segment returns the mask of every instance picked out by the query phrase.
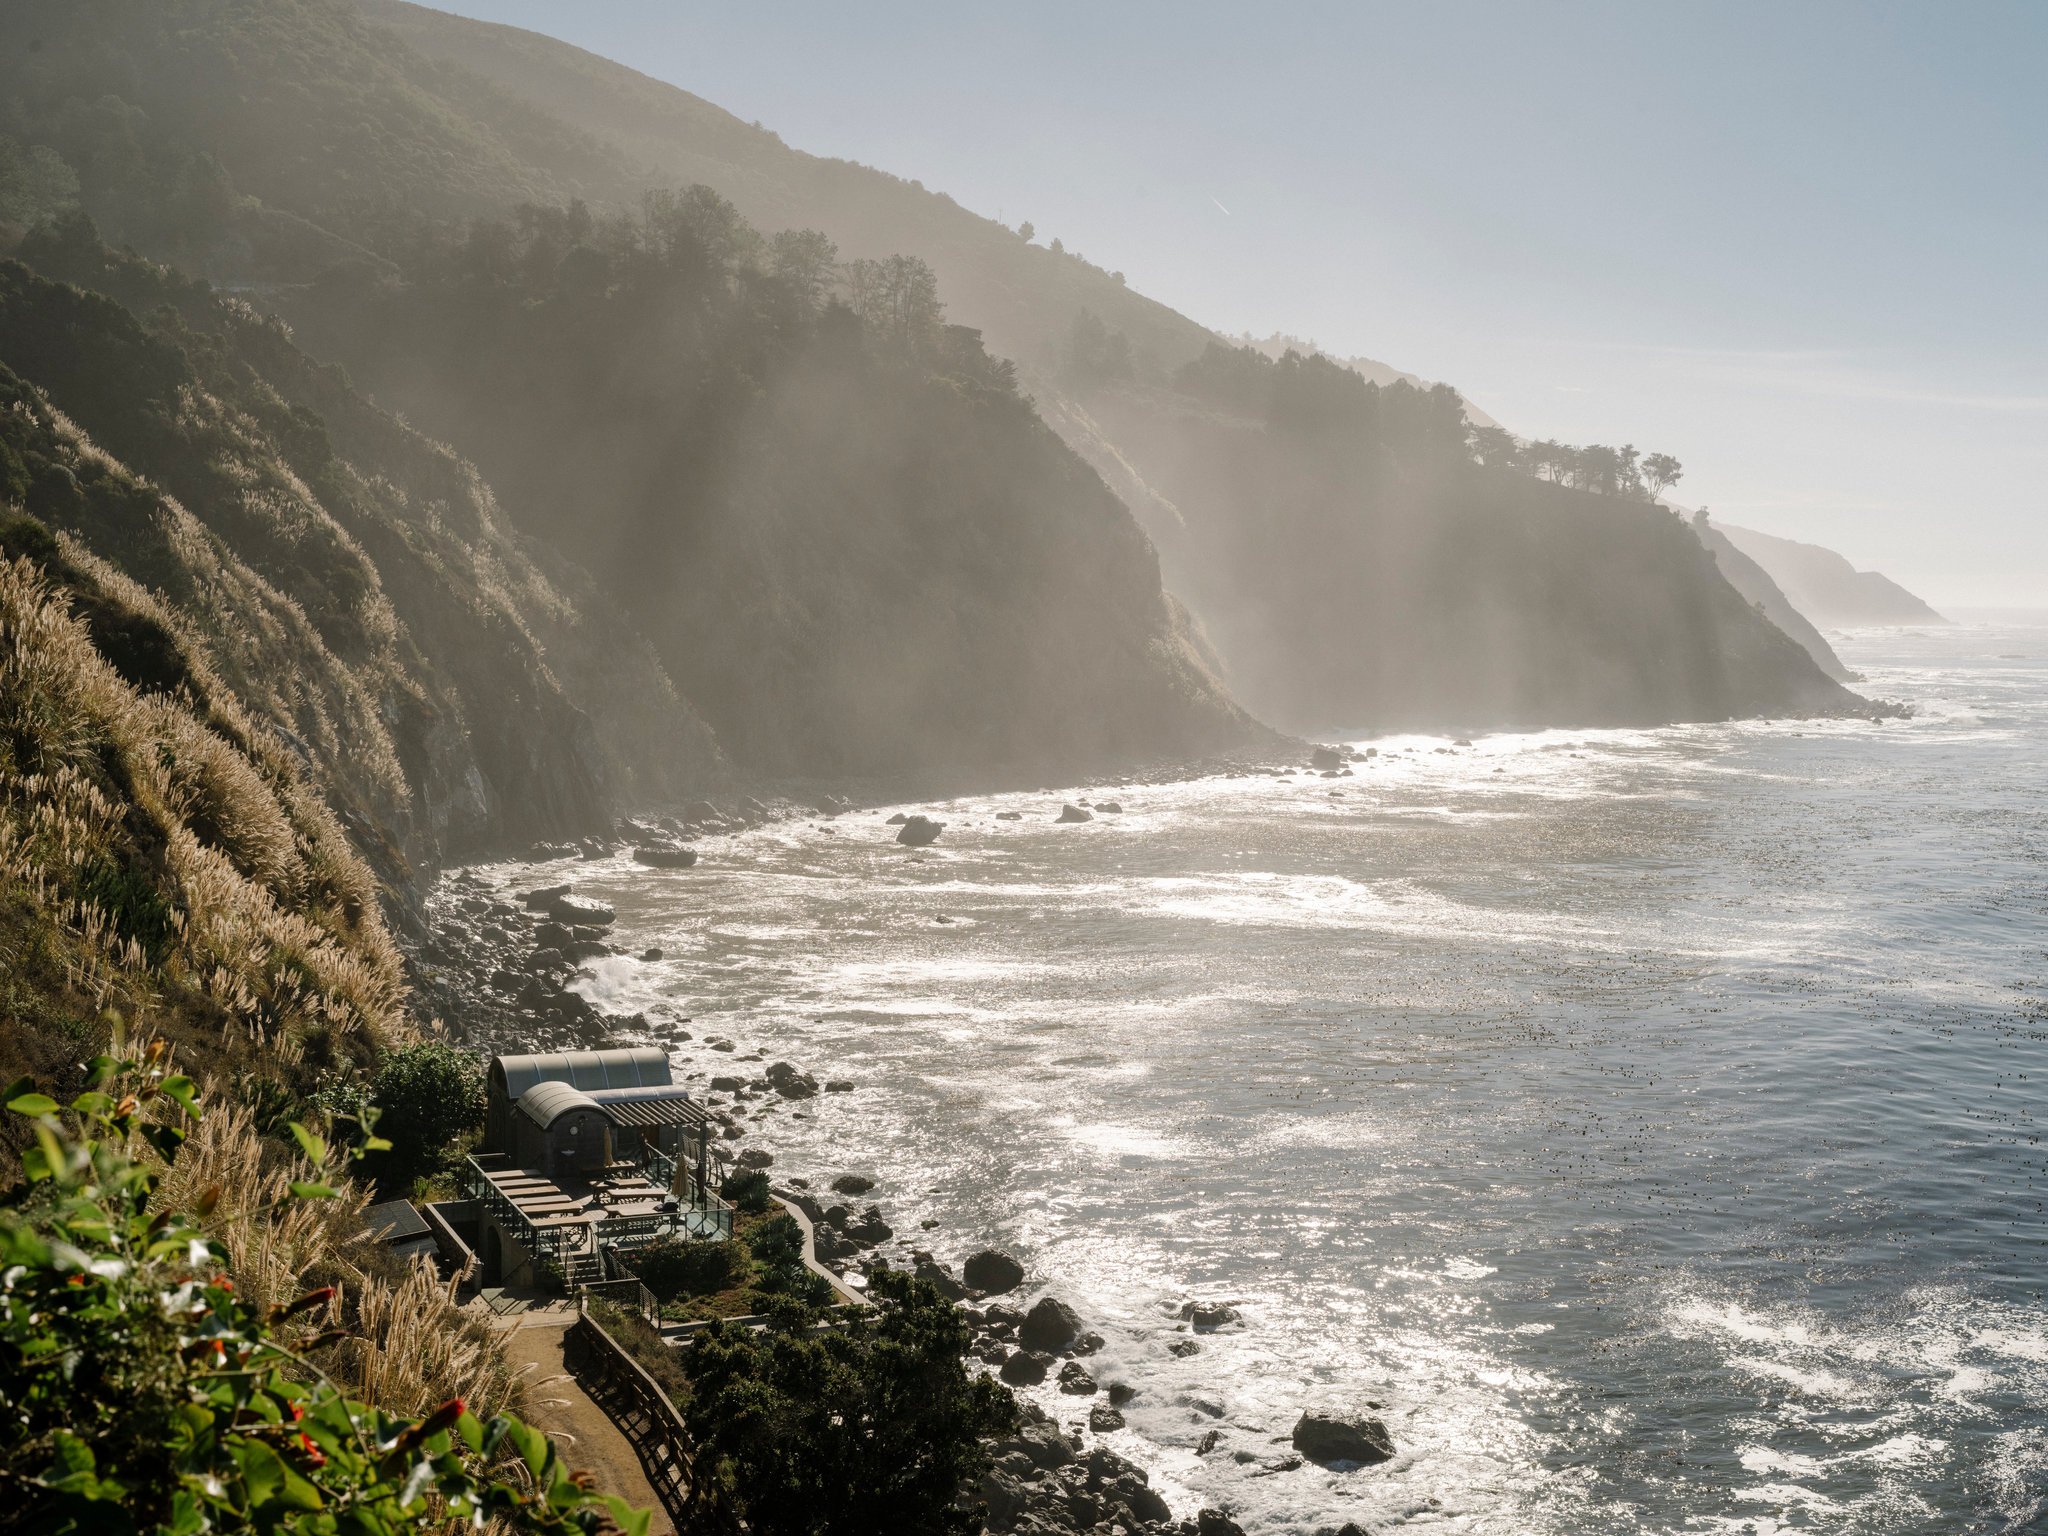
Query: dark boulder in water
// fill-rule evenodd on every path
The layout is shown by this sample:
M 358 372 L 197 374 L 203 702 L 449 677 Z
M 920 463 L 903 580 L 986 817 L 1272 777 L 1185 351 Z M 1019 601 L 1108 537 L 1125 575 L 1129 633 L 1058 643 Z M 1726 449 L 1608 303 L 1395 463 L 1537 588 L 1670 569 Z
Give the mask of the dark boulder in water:
M 1025 1274 L 1022 1264 L 1012 1256 L 999 1250 L 985 1249 L 969 1257 L 963 1267 L 963 1277 L 969 1288 L 990 1295 L 1006 1294 L 1022 1284 Z
M 1327 746 L 1318 746 L 1311 753 L 1310 764 L 1314 769 L 1321 770 L 1339 768 L 1345 760 L 1344 754 L 1338 748 Z
M 1007 821 L 1019 821 L 1023 819 L 1023 815 L 1020 811 L 1007 810 L 995 813 L 995 819 Z
M 1069 802 L 1063 806 L 1055 821 L 1060 824 L 1084 823 L 1093 820 L 1093 813 Z
M 964 1300 L 968 1291 L 947 1269 L 944 1265 L 934 1260 L 926 1260 L 917 1264 L 913 1271 L 914 1278 L 933 1285 L 946 1299 L 956 1302 Z
M 906 813 L 897 813 L 886 819 L 884 825 L 901 826 L 907 823 L 911 819 Z
M 695 848 L 681 845 L 643 845 L 635 848 L 634 857 L 638 863 L 655 868 L 691 868 L 699 860 Z
M 1041 1384 L 1045 1379 L 1051 1363 L 1050 1357 L 1042 1352 L 1019 1350 L 1005 1360 L 999 1371 L 1000 1379 L 1013 1386 L 1033 1386 Z
M 1098 1404 L 1091 1409 L 1088 1422 L 1091 1431 L 1100 1434 L 1123 1428 L 1125 1424 L 1124 1415 L 1115 1407 L 1105 1404 Z
M 792 1064 L 785 1061 L 778 1061 L 769 1067 L 765 1075 L 769 1086 L 785 1098 L 803 1099 L 815 1096 L 819 1088 L 817 1080 L 809 1074 L 802 1072 Z
M 616 919 L 615 910 L 609 905 L 591 898 L 568 894 L 554 896 L 545 909 L 549 916 L 562 923 L 609 927 Z
M 915 847 L 926 846 L 936 841 L 944 828 L 944 824 L 922 815 L 915 815 L 906 819 L 899 829 L 896 840 L 900 844 Z
M 1292 1432 L 1292 1445 L 1305 1457 L 1320 1464 L 1347 1462 L 1366 1464 L 1383 1462 L 1394 1457 L 1395 1448 L 1383 1423 L 1372 1417 L 1349 1418 L 1313 1411 L 1302 1414 Z
M 1095 809 L 1100 812 L 1111 814 L 1121 814 L 1123 810 L 1121 803 L 1113 800 L 1096 803 Z
M 1020 1341 L 1028 1348 L 1055 1352 L 1068 1348 L 1082 1333 L 1081 1320 L 1071 1307 L 1053 1297 L 1047 1296 L 1038 1301 L 1026 1315 L 1019 1331 Z
M 836 1192 L 844 1195 L 855 1196 L 867 1193 L 875 1187 L 875 1180 L 866 1176 L 852 1173 L 838 1175 L 829 1186 Z
M 1058 1389 L 1064 1394 L 1078 1396 L 1092 1396 L 1099 1390 L 1095 1378 L 1078 1361 L 1070 1361 L 1062 1367 L 1058 1374 Z

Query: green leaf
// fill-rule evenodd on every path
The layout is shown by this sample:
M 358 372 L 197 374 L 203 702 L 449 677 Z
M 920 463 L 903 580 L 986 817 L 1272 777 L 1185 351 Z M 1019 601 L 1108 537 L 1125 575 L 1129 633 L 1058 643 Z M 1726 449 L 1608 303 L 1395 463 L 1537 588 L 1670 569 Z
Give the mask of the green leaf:
M 96 1464 L 92 1449 L 75 1434 L 67 1430 L 59 1429 L 53 1433 L 53 1451 L 65 1475 L 95 1472 Z
M 245 1440 L 233 1444 L 232 1453 L 241 1470 L 251 1510 L 275 1498 L 283 1488 L 288 1469 L 274 1450 L 259 1441 Z
M 279 1494 L 279 1501 L 289 1508 L 306 1511 L 319 1510 L 325 1506 L 319 1489 L 288 1465 L 284 1465 L 282 1485 Z
M 6 1107 L 14 1113 L 30 1117 L 48 1116 L 57 1113 L 60 1107 L 56 1101 L 47 1095 L 37 1092 L 27 1092 L 9 1099 Z
M 149 1124 L 142 1127 L 142 1134 L 165 1161 L 172 1161 L 186 1136 L 180 1127 L 164 1124 Z
M 195 1120 L 202 1116 L 197 1098 L 195 1085 L 191 1078 L 181 1075 L 173 1075 L 164 1079 L 156 1088 L 159 1093 L 174 1100 Z
M 328 1151 L 326 1143 L 300 1123 L 293 1121 L 288 1123 L 288 1128 L 307 1161 L 317 1168 L 325 1164 Z
M 193 1495 L 189 1490 L 180 1490 L 172 1498 L 170 1519 L 159 1527 L 162 1536 L 201 1536 L 211 1526 Z
M 647 1509 L 637 1509 L 625 1500 L 614 1495 L 604 1495 L 603 1501 L 614 1523 L 625 1536 L 648 1536 L 653 1511 Z
M 504 1421 L 506 1428 L 506 1435 L 534 1477 L 540 1480 L 553 1452 L 553 1447 L 545 1435 L 517 1420 L 507 1417 Z
M 339 1191 L 329 1184 L 300 1181 L 294 1181 L 287 1186 L 294 1197 L 304 1200 L 315 1200 L 338 1198 Z
M 484 1427 L 473 1413 L 465 1411 L 456 1422 L 455 1431 L 471 1452 L 481 1454 L 484 1449 Z

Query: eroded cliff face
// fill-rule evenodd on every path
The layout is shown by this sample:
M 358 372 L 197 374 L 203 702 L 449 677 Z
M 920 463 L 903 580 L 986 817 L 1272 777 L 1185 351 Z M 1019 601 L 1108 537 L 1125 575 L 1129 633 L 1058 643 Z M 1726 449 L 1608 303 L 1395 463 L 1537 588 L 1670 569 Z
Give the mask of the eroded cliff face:
M 1113 469 L 1147 490 L 1134 500 L 1160 550 L 1169 586 L 1184 597 L 1218 651 L 1229 683 L 1254 712 L 1292 729 L 1652 724 L 1762 714 L 1825 713 L 1866 708 L 1725 580 L 1689 525 L 1668 510 L 1639 500 L 1590 494 L 1469 462 L 1450 422 L 1433 423 L 1421 398 L 1384 397 L 1376 413 L 1289 416 L 1228 410 L 1172 390 L 1125 385 L 1088 391 L 1080 408 L 1054 417 L 1096 455 L 1115 445 Z
M 787 261 L 717 197 L 696 188 L 644 218 L 605 221 L 537 209 L 508 224 L 483 224 L 419 258 L 406 282 L 338 277 L 281 301 L 307 345 L 340 360 L 365 389 L 475 458 L 523 529 L 588 569 L 654 646 L 664 665 L 737 763 L 761 775 L 818 777 L 929 775 L 954 782 L 1084 773 L 1137 760 L 1199 757 L 1265 738 L 1216 680 L 1162 586 L 1156 553 L 1125 507 L 1043 422 L 972 330 L 945 324 L 924 270 L 908 263 L 900 308 L 791 276 Z
M 1796 641 L 1828 677 L 1845 684 L 1856 680 L 1815 626 L 1795 607 L 1765 569 L 1748 556 L 1702 514 L 1693 516 L 1691 525 L 1729 583 L 1779 628 Z
M 28 512 L 155 592 L 188 621 L 220 677 L 322 785 L 387 872 L 496 845 L 589 830 L 635 796 L 677 793 L 721 769 L 718 752 L 643 644 L 582 592 L 582 604 L 547 576 L 500 521 L 488 489 L 470 467 L 355 396 L 338 374 L 312 366 L 276 323 L 132 259 L 115 257 L 77 234 L 28 242 L 22 253 L 47 271 L 118 294 L 91 293 L 14 262 L 0 268 L 0 356 L 8 405 L 0 430 L 33 467 L 20 497 Z M 631 702 L 632 727 L 606 730 Z

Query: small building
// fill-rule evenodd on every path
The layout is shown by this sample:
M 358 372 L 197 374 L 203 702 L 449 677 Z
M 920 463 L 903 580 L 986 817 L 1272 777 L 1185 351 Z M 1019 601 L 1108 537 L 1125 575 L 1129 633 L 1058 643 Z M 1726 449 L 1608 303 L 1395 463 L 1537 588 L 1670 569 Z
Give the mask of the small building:
M 707 1110 L 673 1075 L 666 1054 L 657 1047 L 495 1057 L 489 1065 L 484 1142 L 469 1164 L 469 1193 L 484 1284 L 582 1284 L 606 1278 L 623 1253 L 665 1236 L 723 1239 L 732 1233 L 732 1209 L 714 1193 L 722 1164 Z

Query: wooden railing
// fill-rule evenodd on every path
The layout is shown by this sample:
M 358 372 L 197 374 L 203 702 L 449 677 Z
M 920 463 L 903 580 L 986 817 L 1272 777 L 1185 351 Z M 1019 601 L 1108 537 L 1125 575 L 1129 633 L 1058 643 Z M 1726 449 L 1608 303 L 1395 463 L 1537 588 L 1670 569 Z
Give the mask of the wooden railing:
M 679 1534 L 689 1530 L 690 1447 L 681 1415 L 662 1388 L 585 1309 L 579 1295 L 579 1317 L 565 1337 L 565 1362 L 591 1399 L 611 1418 L 633 1447 L 649 1483 Z
M 641 1281 L 628 1271 L 615 1277 L 584 1284 L 578 1287 L 579 1311 L 590 1301 L 602 1301 L 627 1311 L 637 1312 L 652 1327 L 659 1330 L 662 1321 L 660 1303 Z

